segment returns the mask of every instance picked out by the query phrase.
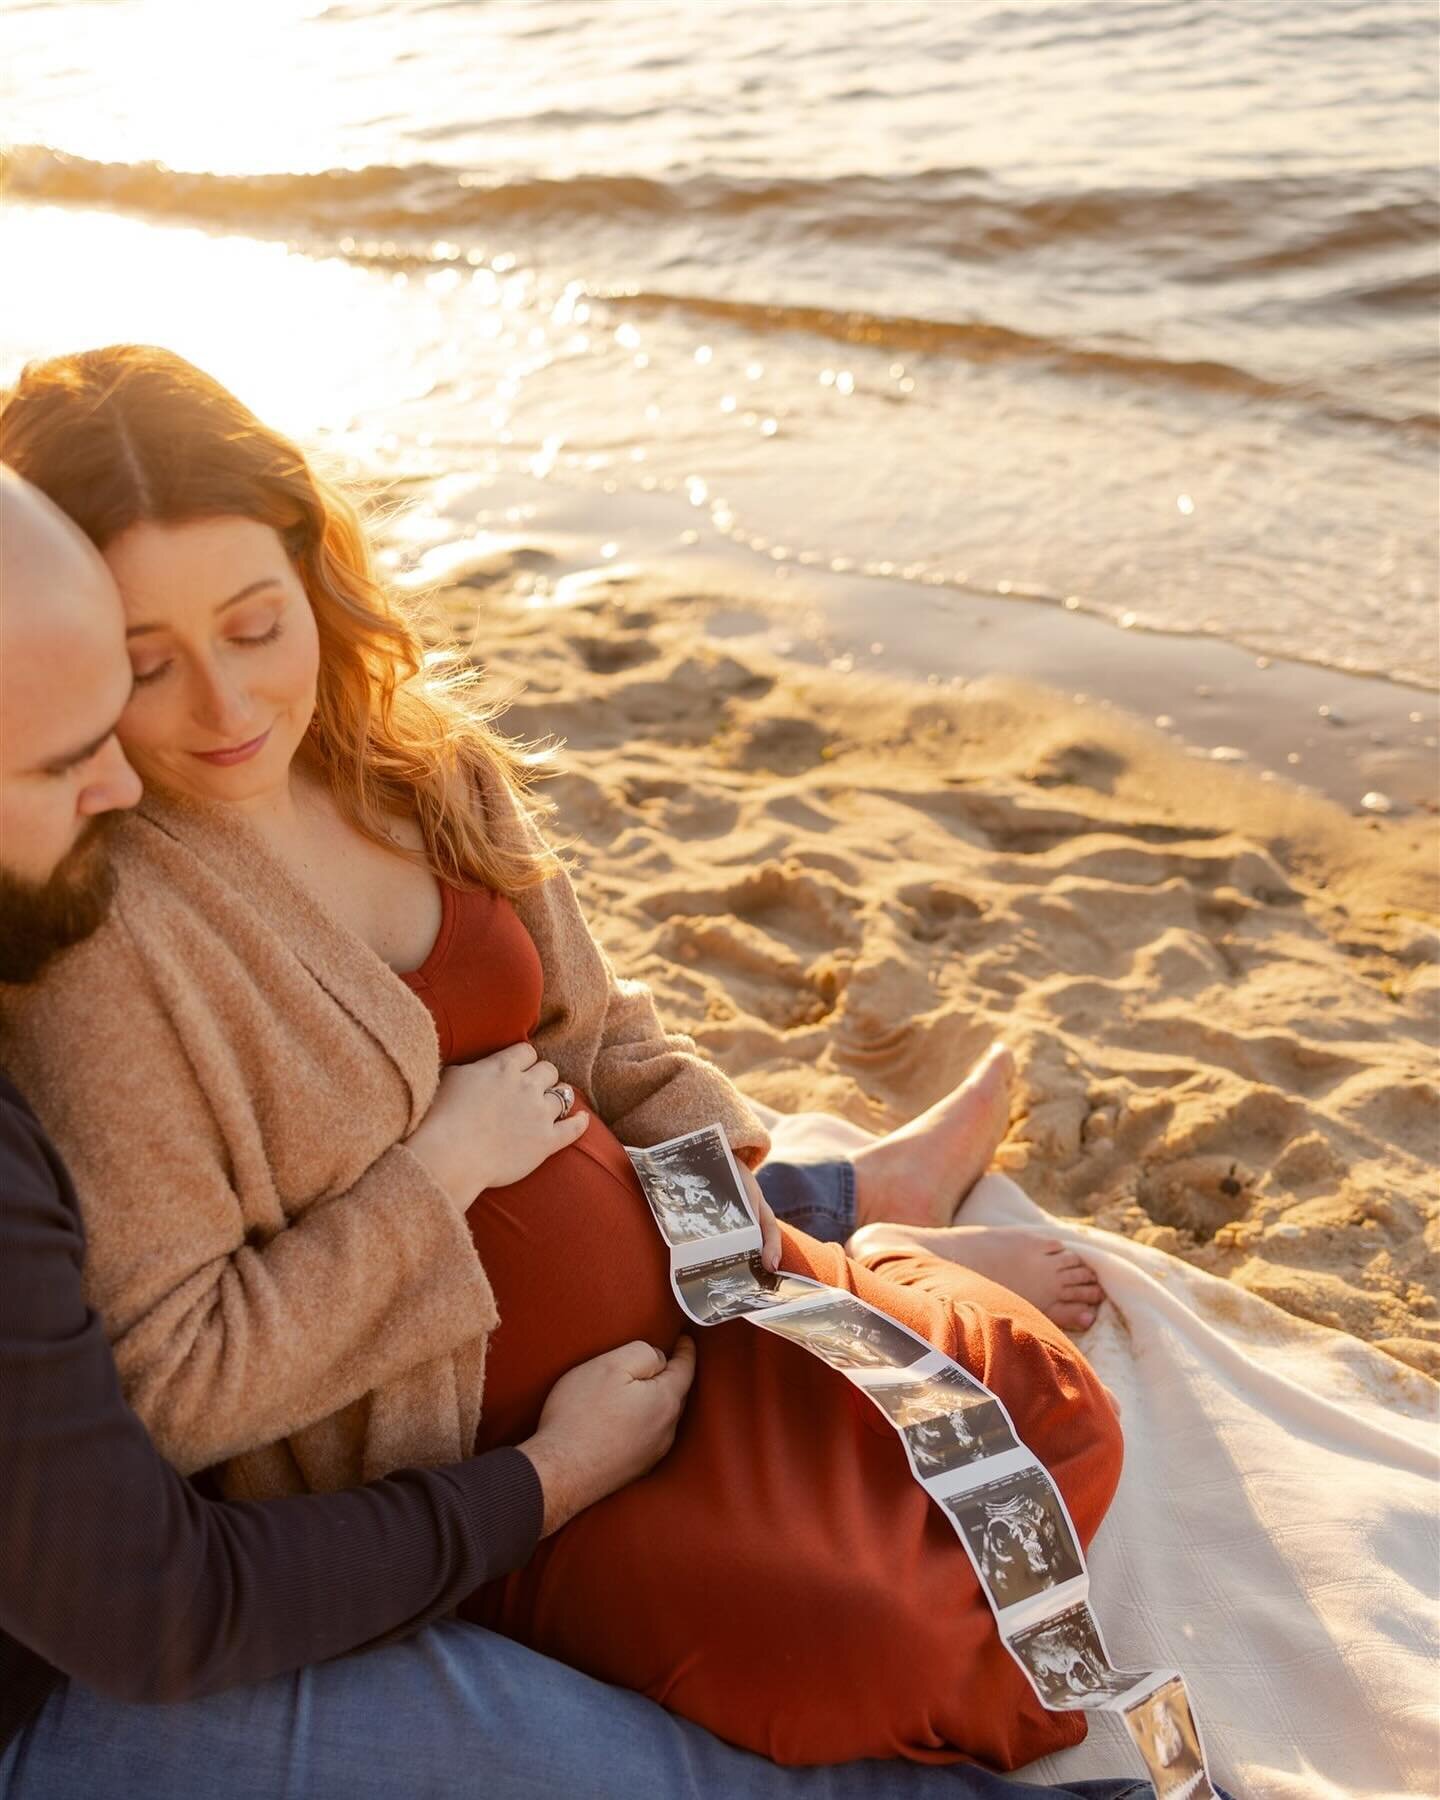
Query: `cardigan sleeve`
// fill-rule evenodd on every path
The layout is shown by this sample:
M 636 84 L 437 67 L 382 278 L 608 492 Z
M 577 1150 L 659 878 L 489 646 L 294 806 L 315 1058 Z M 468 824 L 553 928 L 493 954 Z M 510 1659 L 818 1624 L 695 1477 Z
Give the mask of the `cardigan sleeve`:
M 271 1233 L 249 1227 L 231 1177 L 226 1142 L 132 941 L 114 918 L 93 940 L 71 952 L 8 1024 L 6 1059 L 70 1167 L 86 1224 L 86 1295 L 105 1321 L 126 1396 L 171 1464 L 185 1474 L 291 1436 L 433 1357 L 447 1354 L 494 1322 L 493 1299 L 464 1222 L 451 1200 L 402 1142 L 385 1151 L 347 1190 L 313 1205 Z
M 622 1142 L 642 1147 L 712 1123 L 720 1123 L 738 1159 L 751 1169 L 758 1167 L 769 1148 L 769 1136 L 735 1084 L 703 1055 L 693 1037 L 664 1029 L 651 990 L 643 981 L 618 977 L 605 951 L 596 945 L 606 984 L 606 1000 L 599 1047 L 591 1070 L 590 1092 L 596 1108 Z
M 516 905 L 535 942 L 545 976 L 540 1022 L 532 1041 L 542 1055 L 588 1093 L 599 1115 L 622 1142 L 644 1147 L 715 1122 L 720 1124 L 739 1160 L 754 1169 L 769 1148 L 769 1135 L 735 1084 L 685 1034 L 665 1030 L 650 989 L 643 981 L 619 977 L 605 951 L 594 937 L 569 874 L 557 860 L 556 871 L 543 884 L 522 894 Z M 554 854 L 533 818 L 523 813 L 514 795 L 486 789 L 487 816 L 537 849 Z

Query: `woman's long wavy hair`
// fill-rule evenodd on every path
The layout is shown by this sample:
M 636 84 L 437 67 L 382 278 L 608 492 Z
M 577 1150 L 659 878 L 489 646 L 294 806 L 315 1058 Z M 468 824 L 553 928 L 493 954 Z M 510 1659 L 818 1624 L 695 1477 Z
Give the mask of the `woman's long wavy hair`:
M 343 815 L 371 840 L 394 847 L 385 827 L 398 816 L 414 815 L 424 836 L 424 860 L 440 879 L 461 885 L 482 884 L 512 896 L 550 877 L 559 865 L 551 852 L 498 846 L 488 839 L 473 780 L 481 770 L 507 783 L 532 819 L 550 812 L 529 794 L 542 754 L 492 729 L 498 706 L 482 698 L 480 674 L 456 654 L 427 653 L 414 610 L 382 585 L 356 504 L 314 470 L 300 448 L 263 424 L 219 383 L 171 351 L 125 344 L 30 363 L 0 406 L 0 457 L 50 497 L 101 550 L 138 522 L 172 525 L 221 516 L 242 517 L 274 528 L 297 569 L 317 622 L 320 650 L 317 702 L 307 741 Z

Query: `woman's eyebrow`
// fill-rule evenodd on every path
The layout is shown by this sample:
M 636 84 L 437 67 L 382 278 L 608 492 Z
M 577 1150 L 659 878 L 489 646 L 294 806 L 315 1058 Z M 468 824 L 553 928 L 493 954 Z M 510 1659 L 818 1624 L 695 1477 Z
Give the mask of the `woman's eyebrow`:
M 218 604 L 214 610 L 216 616 L 267 587 L 279 585 L 278 577 L 266 576 L 253 581 Z M 140 623 L 127 627 L 126 634 L 127 640 L 143 634 L 160 630 L 164 627 L 156 623 Z

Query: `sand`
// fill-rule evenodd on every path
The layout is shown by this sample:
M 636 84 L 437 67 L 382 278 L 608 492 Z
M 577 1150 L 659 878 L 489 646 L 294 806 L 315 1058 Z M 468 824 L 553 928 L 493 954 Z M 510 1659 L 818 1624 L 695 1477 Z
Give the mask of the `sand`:
M 621 973 L 649 981 L 668 1024 L 688 1032 L 746 1093 L 784 1110 L 823 1109 L 884 1132 L 939 1099 L 997 1036 L 1013 1047 L 1019 1070 L 1009 1133 L 997 1160 L 1041 1206 L 1159 1247 L 1300 1315 L 1369 1340 L 1408 1364 L 1440 1376 L 1437 1006 L 1440 1002 L 1439 827 L 1434 816 L 1356 817 L 1326 798 L 1195 757 L 1138 718 L 998 675 L 942 687 L 777 656 L 765 635 L 736 628 L 756 602 L 734 568 L 609 567 L 549 580 L 554 550 L 513 542 L 470 560 L 439 598 L 452 625 L 513 701 L 502 724 L 513 735 L 562 738 L 561 773 L 548 784 L 590 920 Z

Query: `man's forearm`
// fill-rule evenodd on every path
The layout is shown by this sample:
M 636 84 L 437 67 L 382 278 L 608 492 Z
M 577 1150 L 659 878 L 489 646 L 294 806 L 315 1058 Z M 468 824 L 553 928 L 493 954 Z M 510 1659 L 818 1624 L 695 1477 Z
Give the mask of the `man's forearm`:
M 539 1536 L 543 1503 L 538 1475 L 522 1452 L 509 1448 L 442 1470 L 408 1471 L 355 1491 L 250 1505 L 207 1500 L 163 1461 L 124 1398 L 100 1322 L 84 1305 L 80 1279 L 83 1242 L 69 1181 L 31 1114 L 0 1100 L 0 1437 L 6 1463 L 0 1485 L 0 1629 L 54 1666 L 111 1696 L 141 1700 L 174 1700 L 260 1679 L 385 1639 L 446 1613 L 469 1592 L 526 1561 Z

